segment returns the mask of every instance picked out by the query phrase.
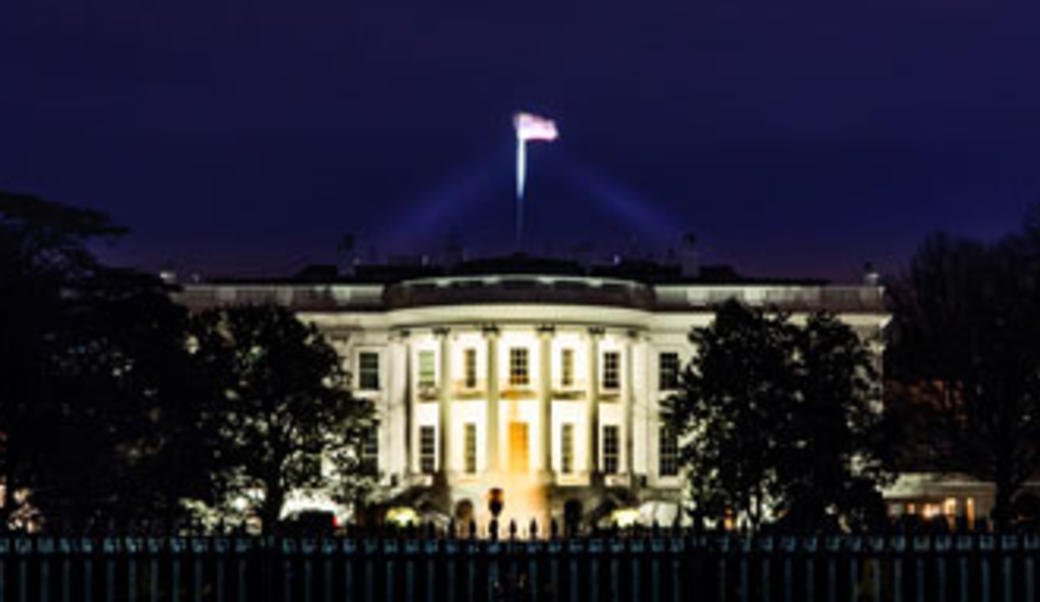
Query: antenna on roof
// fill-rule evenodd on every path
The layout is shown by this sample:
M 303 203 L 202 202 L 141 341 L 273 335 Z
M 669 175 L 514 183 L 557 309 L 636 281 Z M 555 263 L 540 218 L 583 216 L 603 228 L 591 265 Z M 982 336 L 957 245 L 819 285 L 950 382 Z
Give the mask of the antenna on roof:
M 680 269 L 682 277 L 696 277 L 700 275 L 700 262 L 699 253 L 696 247 L 697 238 L 694 232 L 688 231 L 682 236 L 680 248 Z

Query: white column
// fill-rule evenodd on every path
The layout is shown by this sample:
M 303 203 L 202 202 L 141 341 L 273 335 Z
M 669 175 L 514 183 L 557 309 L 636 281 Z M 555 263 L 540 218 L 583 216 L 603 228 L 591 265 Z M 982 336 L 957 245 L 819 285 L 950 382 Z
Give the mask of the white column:
M 551 325 L 543 325 L 538 328 L 539 342 L 539 380 L 540 448 L 543 475 L 546 481 L 551 481 L 553 476 L 552 467 L 552 414 L 551 410 L 552 398 L 552 339 L 555 328 Z
M 406 331 L 390 334 L 390 344 L 388 349 L 386 372 L 388 379 L 388 414 L 382 428 L 386 433 L 386 446 L 380 441 L 380 455 L 386 457 L 387 467 L 391 474 L 400 474 L 407 475 L 411 473 L 412 427 L 413 422 L 410 365 L 410 351 Z M 397 450 L 401 450 L 404 454 L 399 456 Z
M 598 406 L 599 398 L 599 339 L 605 331 L 600 327 L 592 327 L 588 329 L 587 344 L 587 371 L 587 415 L 586 419 L 587 469 L 590 476 L 590 483 L 599 472 L 599 410 Z
M 487 380 L 486 435 L 486 460 L 487 472 L 496 472 L 499 468 L 499 428 L 498 417 L 499 399 L 498 346 L 499 332 L 496 326 L 488 326 L 483 329 L 486 345 L 486 359 L 487 363 L 486 376 Z
M 638 335 L 635 331 L 630 331 L 624 345 L 623 401 L 624 405 L 624 435 L 625 439 L 624 456 L 624 471 L 629 477 L 630 482 L 634 471 L 634 430 L 633 426 L 634 404 L 634 358 L 633 347 Z
M 439 340 L 439 357 L 440 361 L 439 380 L 439 415 L 440 471 L 447 477 L 452 470 L 451 461 L 451 402 L 452 398 L 450 329 L 446 328 L 438 328 L 433 331 Z

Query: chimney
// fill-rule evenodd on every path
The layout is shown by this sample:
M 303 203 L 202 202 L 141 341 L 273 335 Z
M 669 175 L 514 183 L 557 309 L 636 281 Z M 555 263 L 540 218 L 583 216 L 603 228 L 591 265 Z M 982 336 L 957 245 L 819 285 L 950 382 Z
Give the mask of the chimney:
M 681 274 L 684 278 L 694 278 L 700 276 L 700 264 L 699 253 L 696 247 L 696 236 L 692 231 L 684 234 L 681 241 L 679 258 Z
M 863 269 L 863 284 L 869 286 L 878 286 L 880 282 L 880 275 L 871 262 L 865 262 Z

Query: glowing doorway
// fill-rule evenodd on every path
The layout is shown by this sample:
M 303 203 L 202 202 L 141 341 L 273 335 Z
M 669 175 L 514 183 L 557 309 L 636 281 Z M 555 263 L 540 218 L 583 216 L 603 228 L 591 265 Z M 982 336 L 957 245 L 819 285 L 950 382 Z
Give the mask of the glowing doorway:
M 529 425 L 525 422 L 514 421 L 509 423 L 509 453 L 508 466 L 509 472 L 516 474 L 525 474 L 529 472 Z

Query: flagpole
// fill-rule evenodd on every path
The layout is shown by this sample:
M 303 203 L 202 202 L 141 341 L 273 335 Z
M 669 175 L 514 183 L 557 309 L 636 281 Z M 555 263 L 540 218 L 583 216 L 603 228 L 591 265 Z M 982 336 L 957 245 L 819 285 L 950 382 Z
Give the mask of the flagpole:
M 523 137 L 518 136 L 517 145 L 517 154 L 516 175 L 517 179 L 516 188 L 516 242 L 518 249 L 522 241 L 523 227 L 523 202 L 525 181 L 526 161 L 526 150 L 525 141 Z

